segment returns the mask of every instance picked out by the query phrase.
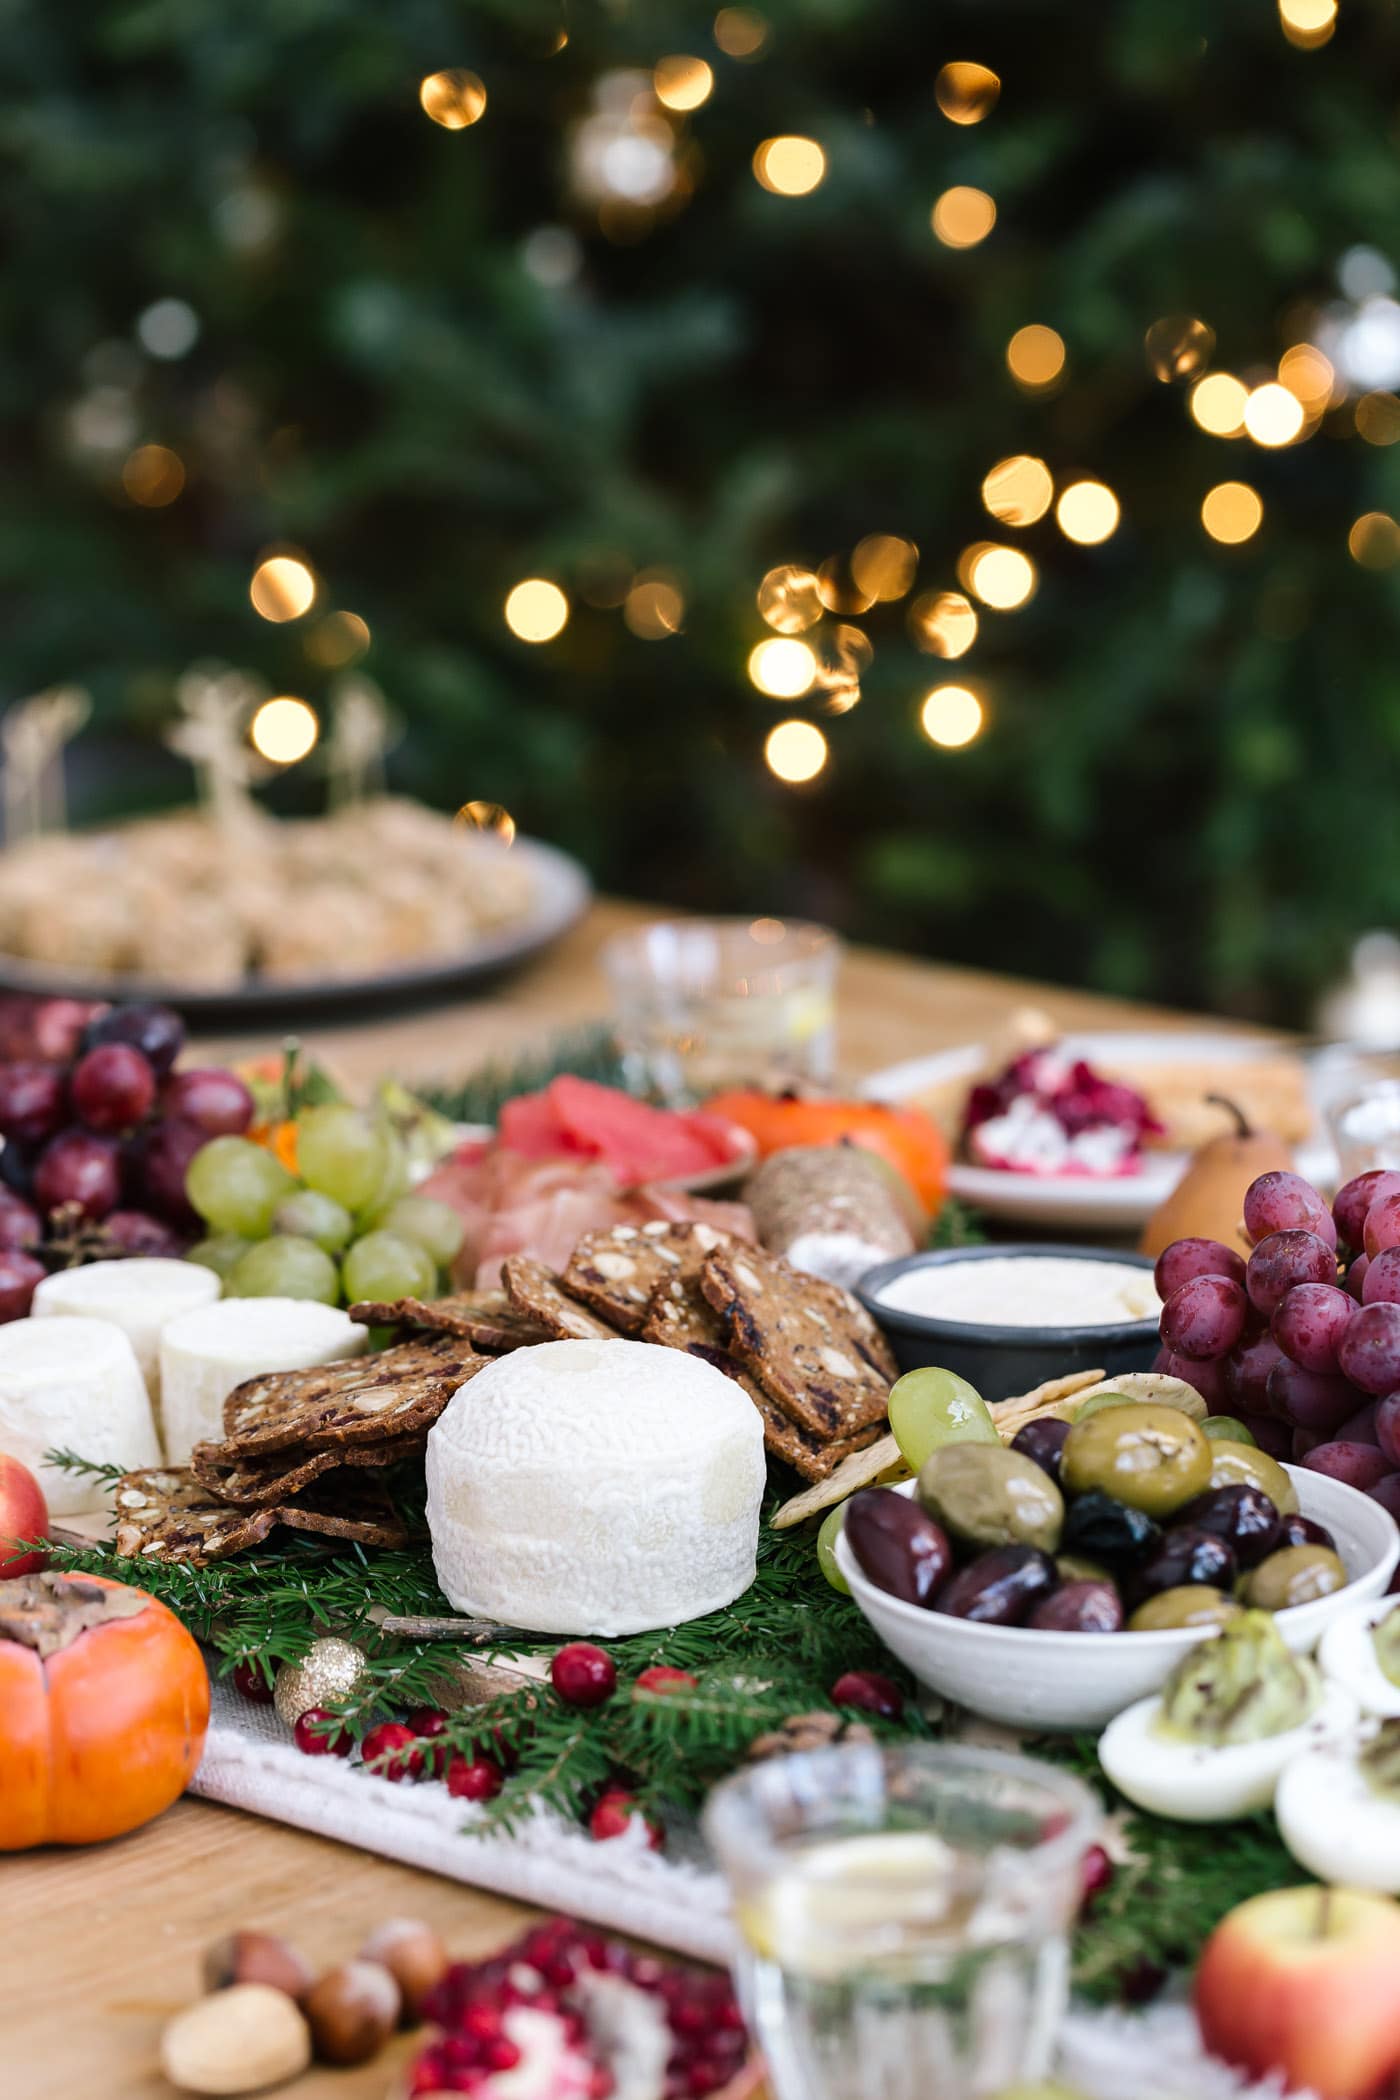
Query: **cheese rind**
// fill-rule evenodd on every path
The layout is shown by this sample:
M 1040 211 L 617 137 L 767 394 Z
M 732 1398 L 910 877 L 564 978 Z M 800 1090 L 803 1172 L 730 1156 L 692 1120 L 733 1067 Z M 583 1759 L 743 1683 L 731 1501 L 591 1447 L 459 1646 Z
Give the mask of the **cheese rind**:
M 223 1400 L 244 1380 L 276 1371 L 307 1368 L 364 1353 L 369 1334 L 339 1310 L 304 1298 L 228 1298 L 180 1316 L 166 1325 L 159 1349 L 167 1463 L 184 1464 L 195 1442 L 223 1438 Z
M 37 1477 L 52 1517 L 98 1508 L 105 1498 L 101 1483 L 85 1475 L 69 1473 L 45 1462 L 45 1452 L 64 1448 L 92 1461 L 133 1469 L 160 1464 L 160 1449 L 145 1383 L 130 1341 L 119 1325 L 98 1319 L 55 1316 L 0 1325 L 0 1448 L 26 1465 Z
M 101 1261 L 49 1275 L 35 1288 L 32 1316 L 100 1318 L 121 1327 L 132 1343 L 157 1419 L 160 1413 L 159 1345 L 162 1331 L 172 1318 L 217 1300 L 221 1291 L 218 1275 L 196 1263 L 176 1259 L 139 1257 Z
M 640 1342 L 571 1340 L 539 1345 L 499 1358 L 457 1392 L 429 1436 L 426 1462 L 428 1520 L 438 1581 L 457 1610 L 535 1632 L 615 1636 L 681 1623 L 733 1602 L 754 1581 L 760 1510 L 766 1475 L 761 1418 L 742 1388 L 721 1371 L 683 1352 Z

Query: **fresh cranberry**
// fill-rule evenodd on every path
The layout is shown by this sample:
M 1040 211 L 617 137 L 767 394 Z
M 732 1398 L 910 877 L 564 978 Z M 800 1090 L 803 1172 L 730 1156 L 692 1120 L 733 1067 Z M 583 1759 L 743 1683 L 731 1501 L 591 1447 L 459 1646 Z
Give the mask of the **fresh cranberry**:
M 296 1745 L 303 1754 L 317 1756 L 329 1754 L 341 1757 L 348 1756 L 353 1745 L 353 1738 L 339 1723 L 337 1717 L 322 1707 L 314 1707 L 305 1711 L 296 1721 L 293 1732 Z
M 419 1738 L 437 1738 L 449 1727 L 449 1716 L 439 1708 L 423 1706 L 410 1710 L 406 1716 L 406 1723 Z M 428 1749 L 423 1752 L 425 1766 L 430 1774 L 440 1774 L 444 1763 L 445 1745 L 434 1749 Z
M 550 1668 L 551 1681 L 556 1692 L 568 1704 L 582 1708 L 591 1708 L 606 1703 L 616 1688 L 616 1668 L 611 1658 L 600 1648 L 590 1643 L 576 1642 L 562 1647 L 553 1657 Z
M 667 1666 L 652 1666 L 640 1672 L 635 1681 L 637 1688 L 652 1693 L 665 1695 L 696 1688 L 698 1681 L 695 1676 L 684 1670 Z
M 601 1841 L 619 1837 L 629 1829 L 634 1814 L 639 1813 L 634 1795 L 620 1789 L 609 1789 L 598 1801 L 589 1817 L 588 1826 L 594 1839 Z M 664 1839 L 663 1827 L 650 1818 L 645 1818 L 650 1849 L 660 1849 Z M 633 1981 L 646 1988 L 634 1968 Z
M 840 1676 L 832 1688 L 830 1696 L 835 1705 L 858 1709 L 889 1720 L 898 1720 L 904 1711 L 904 1697 L 898 1686 L 886 1676 L 873 1671 L 849 1671 Z
M 456 1753 L 447 1764 L 446 1783 L 448 1794 L 454 1797 L 479 1802 L 488 1801 L 500 1792 L 505 1780 L 501 1766 L 494 1759 L 484 1756 L 468 1757 Z
M 231 1681 L 234 1687 L 243 1698 L 253 1704 L 268 1705 L 273 1704 L 274 1694 L 273 1687 L 258 1664 L 249 1659 L 237 1664 L 231 1672 Z
M 1098 1896 L 1111 1884 L 1116 1872 L 1114 1863 L 1102 1845 L 1094 1844 L 1085 1853 L 1081 1866 L 1081 1903 L 1086 1910 L 1092 1907 Z
M 417 1745 L 413 1729 L 400 1722 L 384 1722 L 369 1730 L 361 1744 L 362 1759 L 378 1776 L 395 1782 L 414 1781 L 421 1777 L 424 1765 L 424 1753 Z

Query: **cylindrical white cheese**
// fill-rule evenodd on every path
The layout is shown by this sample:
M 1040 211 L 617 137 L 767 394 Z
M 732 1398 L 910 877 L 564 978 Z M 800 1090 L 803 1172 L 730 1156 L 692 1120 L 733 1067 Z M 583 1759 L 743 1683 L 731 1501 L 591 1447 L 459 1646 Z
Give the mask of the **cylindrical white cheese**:
M 438 1582 L 457 1610 L 538 1633 L 616 1635 L 678 1624 L 729 1604 L 749 1587 L 755 1576 L 760 1507 L 766 1478 L 762 1424 L 757 1410 L 739 1383 L 686 1352 L 638 1342 L 570 1340 L 521 1349 L 497 1359 L 456 1393 L 427 1439 L 427 1512 Z
M 45 1452 L 64 1448 L 84 1458 L 133 1470 L 159 1464 L 160 1450 L 146 1388 L 129 1338 L 116 1324 L 91 1318 L 56 1317 L 15 1321 L 0 1326 L 0 1448 L 35 1473 L 53 1517 L 100 1507 L 106 1497 L 101 1483 L 88 1476 L 68 1473 L 44 1462 Z
M 358 1355 L 368 1346 L 368 1331 L 339 1310 L 312 1300 L 272 1297 L 227 1298 L 169 1321 L 159 1343 L 166 1458 L 171 1465 L 185 1464 L 195 1442 L 223 1439 L 222 1407 L 229 1393 L 246 1379 L 276 1371 L 298 1369 Z
M 160 1412 L 159 1341 L 167 1322 L 190 1310 L 215 1302 L 220 1296 L 220 1280 L 214 1272 L 197 1263 L 174 1259 L 138 1257 L 103 1261 L 57 1272 L 44 1279 L 35 1289 L 32 1312 L 35 1317 L 67 1316 L 105 1319 L 121 1327 L 131 1341 L 159 1424 Z

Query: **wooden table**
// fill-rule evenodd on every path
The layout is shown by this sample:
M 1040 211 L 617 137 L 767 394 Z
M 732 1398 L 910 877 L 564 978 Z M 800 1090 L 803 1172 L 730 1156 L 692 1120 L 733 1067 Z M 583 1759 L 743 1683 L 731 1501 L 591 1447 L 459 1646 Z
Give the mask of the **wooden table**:
M 156 2064 L 162 2022 L 197 1992 L 199 1953 L 210 1940 L 239 1925 L 279 1931 L 296 1941 L 315 1964 L 349 1957 L 375 1924 L 392 1915 L 422 1916 L 442 1930 L 454 1952 L 473 1956 L 510 1938 L 527 1915 L 519 1906 L 300 1832 L 187 1798 L 152 1825 L 108 1846 L 80 1853 L 40 1852 L 0 1866 L 10 1936 L 0 2006 L 0 2096 L 16 2100 L 172 2100 Z M 554 952 L 482 1001 L 368 1025 L 307 1028 L 303 1038 L 355 1087 L 390 1071 L 410 1081 L 463 1077 L 489 1057 L 515 1054 L 566 1026 L 600 1017 L 606 1004 L 596 953 L 608 934 L 650 916 L 641 907 L 603 902 Z M 1041 1006 L 1063 1027 L 1173 1023 L 1183 1016 L 858 949 L 846 958 L 840 990 L 840 1055 L 844 1071 L 856 1074 L 1001 1028 L 1018 1007 Z M 406 2041 L 360 2071 L 314 2071 L 295 2086 L 296 2100 L 382 2100 L 411 2045 Z M 249 1042 L 227 1039 L 199 1046 L 214 1055 L 248 1054 Z

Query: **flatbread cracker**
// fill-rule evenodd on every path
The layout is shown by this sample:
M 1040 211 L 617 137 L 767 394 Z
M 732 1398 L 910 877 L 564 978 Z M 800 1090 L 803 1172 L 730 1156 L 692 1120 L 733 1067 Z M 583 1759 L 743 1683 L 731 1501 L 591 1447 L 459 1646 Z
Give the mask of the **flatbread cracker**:
M 197 1480 L 219 1499 L 241 1508 L 275 1507 L 297 1496 L 321 1476 L 340 1468 L 369 1469 L 387 1467 L 422 1455 L 426 1445 L 424 1436 L 406 1435 L 378 1445 L 345 1444 L 314 1450 L 276 1450 L 262 1458 L 240 1456 L 236 1448 L 222 1444 L 200 1443 L 192 1449 L 190 1467 Z
M 225 1447 L 233 1447 L 240 1458 L 295 1447 L 319 1448 L 357 1443 L 383 1443 L 395 1437 L 425 1433 L 463 1382 L 485 1367 L 489 1359 L 452 1339 L 402 1343 L 378 1354 L 254 1378 L 235 1388 L 224 1403 Z
M 500 1354 L 555 1338 L 548 1329 L 511 1307 L 504 1291 L 459 1293 L 439 1300 L 425 1301 L 410 1297 L 394 1301 L 362 1301 L 349 1307 L 349 1317 L 363 1325 L 380 1325 L 460 1336 L 485 1353 Z
M 731 1248 L 720 1247 L 705 1260 L 701 1280 L 704 1295 L 724 1321 L 724 1341 L 791 1420 L 832 1442 L 848 1439 L 883 1421 L 897 1366 L 878 1327 L 851 1293 L 796 1269 L 764 1250 L 736 1242 Z
M 671 1280 L 697 1281 L 705 1259 L 722 1245 L 732 1244 L 731 1236 L 701 1222 L 678 1223 L 656 1220 L 640 1226 L 626 1224 L 585 1234 L 578 1242 L 561 1279 L 564 1288 L 628 1335 L 641 1335 L 647 1320 L 651 1301 L 658 1286 Z
M 989 1411 L 1003 1441 L 1009 1443 L 1022 1426 L 1032 1419 L 1045 1415 L 1056 1415 L 1070 1420 L 1088 1389 L 1104 1385 L 1107 1376 L 1101 1367 L 1079 1373 L 1069 1374 L 1047 1381 L 1025 1394 L 989 1403 Z
M 517 1254 L 505 1258 L 502 1273 L 509 1303 L 518 1313 L 547 1330 L 551 1339 L 619 1339 L 618 1330 L 569 1295 L 563 1288 L 560 1279 L 545 1265 L 529 1257 Z
M 772 1528 L 779 1530 L 789 1528 L 840 1503 L 862 1488 L 881 1482 L 892 1483 L 912 1476 L 912 1470 L 903 1459 L 894 1435 L 887 1435 L 846 1458 L 825 1478 L 782 1505 L 771 1519 Z
M 275 1509 L 238 1510 L 216 1499 L 188 1468 L 145 1469 L 120 1478 L 114 1492 L 116 1554 L 126 1558 L 143 1557 L 202 1566 L 233 1555 L 263 1541 L 278 1520 Z
M 342 1473 L 322 1482 L 296 1501 L 278 1508 L 277 1520 L 289 1529 L 389 1548 L 404 1546 L 411 1535 L 389 1498 L 371 1482 Z

